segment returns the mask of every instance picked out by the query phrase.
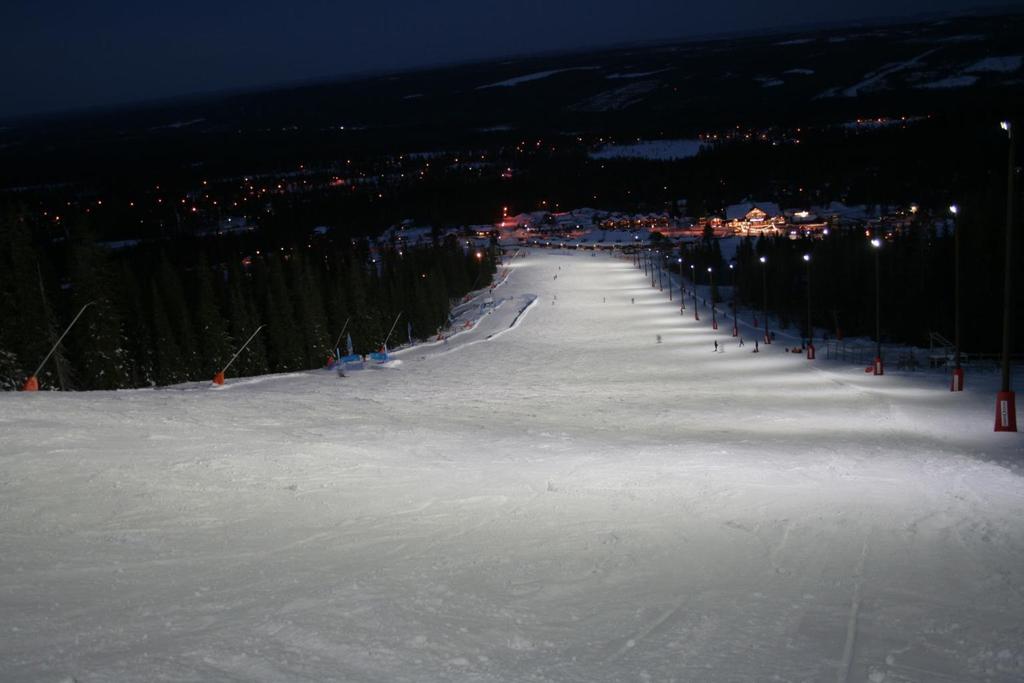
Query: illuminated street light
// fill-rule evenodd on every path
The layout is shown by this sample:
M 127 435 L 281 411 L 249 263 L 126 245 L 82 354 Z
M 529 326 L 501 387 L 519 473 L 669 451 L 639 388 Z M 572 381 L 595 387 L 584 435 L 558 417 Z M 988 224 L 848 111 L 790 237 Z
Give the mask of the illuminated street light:
M 881 348 L 880 331 L 880 280 L 879 255 L 881 244 L 881 240 L 877 238 L 873 238 L 870 243 L 874 249 L 875 257 L 875 277 L 876 311 L 876 356 L 874 360 L 874 375 L 883 375 L 884 371 Z
M 738 337 L 738 315 L 736 291 L 734 264 L 730 263 L 729 265 L 730 273 L 730 280 L 732 288 L 732 308 L 734 323 L 732 331 L 732 337 Z
M 695 272 L 695 268 L 694 264 L 690 264 L 691 272 L 691 281 L 693 288 L 694 310 L 695 317 L 695 321 L 699 321 L 699 317 L 697 297 L 696 286 Z
M 770 344 L 771 340 L 768 322 L 767 311 L 767 297 L 766 274 L 766 256 L 761 256 L 759 259 L 762 265 L 762 282 L 763 304 L 762 308 L 764 323 L 764 344 Z
M 960 312 L 960 227 L 957 220 L 958 214 L 958 207 L 955 203 L 949 206 L 949 211 L 953 218 L 954 234 L 954 328 L 955 362 L 951 384 L 951 392 L 963 391 L 964 381 L 964 372 L 961 366 L 961 335 Z
M 713 268 L 708 266 L 709 282 L 709 296 L 711 304 L 712 316 L 712 328 L 714 331 L 718 329 L 714 295 Z
M 680 256 L 678 259 L 680 279 L 680 313 L 682 316 L 685 309 L 685 296 L 683 282 L 683 260 Z
M 813 332 L 811 298 L 811 255 L 805 252 L 802 257 L 807 265 L 806 273 L 807 289 L 807 359 L 814 360 L 816 356 L 815 348 L 813 344 Z
M 673 299 L 673 295 L 672 290 L 673 290 L 671 278 L 671 271 L 665 274 L 668 281 L 669 291 L 669 300 L 672 301 Z M 666 258 L 663 253 L 663 259 Z M 664 268 L 664 262 L 663 265 Z
M 1009 360 L 1012 317 L 1011 313 L 1013 257 L 1012 240 L 1014 223 L 1015 179 L 1016 172 L 1015 153 L 1016 141 L 1012 124 L 1008 121 L 1001 121 L 1001 128 L 1007 132 L 1009 140 L 1007 182 L 1007 214 L 1005 235 L 1004 272 L 1003 321 L 1001 379 L 1001 388 L 997 395 L 995 425 L 995 431 L 1017 432 L 1016 418 L 1015 395 L 1010 386 L 1010 367 Z

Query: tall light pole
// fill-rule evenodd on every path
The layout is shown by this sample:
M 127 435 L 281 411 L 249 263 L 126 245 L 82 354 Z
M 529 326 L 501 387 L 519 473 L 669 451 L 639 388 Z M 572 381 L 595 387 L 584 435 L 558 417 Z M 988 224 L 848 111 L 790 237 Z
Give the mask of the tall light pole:
M 691 280 L 693 288 L 694 310 L 695 320 L 699 322 L 699 317 L 697 297 L 696 287 L 695 272 L 695 268 L 694 264 L 690 264 L 691 272 Z
M 680 314 L 683 315 L 685 308 L 685 295 L 683 281 L 683 260 L 680 256 L 678 259 L 680 279 Z
M 709 266 L 707 270 L 709 275 L 709 289 L 710 291 L 709 296 L 711 304 L 712 316 L 712 329 L 717 330 L 718 329 L 714 295 L 713 268 Z
M 873 238 L 870 243 L 874 249 L 875 259 L 875 270 L 876 336 L 876 356 L 874 360 L 874 375 L 884 375 L 884 370 L 882 356 L 880 334 L 880 280 L 879 253 L 881 245 L 881 240 L 877 238 Z
M 759 259 L 762 265 L 762 282 L 763 304 L 762 310 L 764 322 L 764 344 L 770 344 L 771 342 L 767 314 L 767 297 L 766 274 L 766 256 L 761 256 Z
M 666 280 L 668 281 L 669 293 L 669 300 L 672 301 L 673 299 L 673 294 L 672 292 L 673 288 L 671 278 L 671 271 L 669 270 L 666 274 Z M 668 258 L 664 254 L 662 259 Z M 664 266 L 664 260 L 663 263 Z
M 730 278 L 732 290 L 732 308 L 734 323 L 732 331 L 732 337 L 738 337 L 738 315 L 736 290 L 734 264 L 730 263 L 729 265 L 730 273 Z
M 995 431 L 1017 431 L 1016 420 L 1015 395 L 1010 386 L 1010 367 L 1009 363 L 1011 328 L 1012 271 L 1013 267 L 1012 246 L 1015 200 L 1015 177 L 1016 173 L 1014 124 L 1009 121 L 1003 121 L 1000 126 L 1009 136 L 1007 195 L 1007 218 L 1005 235 L 1003 317 L 1001 388 L 997 395 Z
M 811 298 L 811 254 L 805 253 L 802 258 L 807 265 L 806 272 L 807 298 L 807 359 L 814 360 L 816 356 L 813 341 L 813 334 Z
M 650 265 L 651 287 L 653 288 L 655 285 L 655 275 L 654 262 L 653 251 L 649 247 L 648 252 L 648 258 Z
M 964 381 L 964 372 L 961 365 L 961 334 L 960 311 L 960 226 L 957 220 L 958 214 L 958 206 L 954 204 L 949 206 L 949 211 L 953 218 L 954 236 L 954 328 L 955 362 L 951 384 L 951 392 L 963 391 Z
M 663 255 L 661 251 L 658 251 L 658 258 L 657 256 L 658 264 L 658 283 L 659 291 L 664 291 L 663 282 L 663 264 Z

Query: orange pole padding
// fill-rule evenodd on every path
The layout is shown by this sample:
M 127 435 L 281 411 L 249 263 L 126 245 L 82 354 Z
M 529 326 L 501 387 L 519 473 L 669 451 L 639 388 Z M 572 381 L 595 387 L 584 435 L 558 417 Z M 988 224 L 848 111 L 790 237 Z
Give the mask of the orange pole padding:
M 20 390 L 27 392 L 34 392 L 39 390 L 39 385 L 37 377 L 33 375 L 27 378 L 22 386 Z
M 222 371 L 217 371 L 214 376 L 212 382 L 215 385 L 223 385 L 225 381 L 224 372 Z

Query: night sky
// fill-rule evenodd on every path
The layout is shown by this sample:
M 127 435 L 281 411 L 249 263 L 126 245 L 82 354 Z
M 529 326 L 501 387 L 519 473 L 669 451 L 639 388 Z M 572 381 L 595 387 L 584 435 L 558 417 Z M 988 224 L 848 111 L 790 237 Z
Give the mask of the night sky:
M 181 0 L 170 2 L 4 0 L 0 5 L 0 117 L 106 105 L 201 92 L 256 87 L 359 73 L 396 70 L 478 59 L 642 41 L 880 17 L 905 17 L 924 12 L 967 10 L 992 3 L 966 0 L 863 0 L 839 3 L 796 0 L 719 0 L 699 4 L 682 0 L 395 0 L 383 2 L 250 0 L 246 2 Z

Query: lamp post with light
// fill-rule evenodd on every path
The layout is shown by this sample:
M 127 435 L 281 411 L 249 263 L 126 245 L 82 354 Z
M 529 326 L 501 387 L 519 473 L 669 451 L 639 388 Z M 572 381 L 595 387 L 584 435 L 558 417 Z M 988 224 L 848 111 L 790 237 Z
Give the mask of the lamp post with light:
M 709 266 L 707 270 L 709 275 L 709 296 L 711 305 L 712 317 L 712 329 L 717 330 L 718 328 L 714 294 L 713 268 Z
M 806 298 L 807 302 L 806 335 L 808 350 L 808 359 L 814 359 L 813 332 L 811 297 L 811 257 L 810 253 L 804 253 L 802 258 L 806 265 Z
M 683 268 L 683 260 L 680 256 L 678 258 L 680 281 L 680 314 L 683 315 L 685 308 L 685 296 L 683 280 L 684 275 Z
M 738 314 L 736 292 L 734 264 L 730 263 L 729 268 L 731 273 L 730 277 L 732 288 L 732 308 L 734 324 L 732 330 L 732 337 L 738 337 Z
M 949 211 L 953 218 L 954 236 L 954 324 L 955 366 L 952 374 L 951 391 L 955 392 L 963 391 L 964 381 L 964 372 L 961 365 L 961 335 L 960 312 L 960 226 L 957 220 L 958 216 L 958 207 L 955 203 L 949 206 Z
M 695 269 L 694 263 L 690 265 L 691 271 L 691 281 L 693 289 L 693 297 L 694 301 L 693 303 L 694 309 L 695 321 L 699 321 L 699 316 L 697 296 L 696 288 Z
M 875 259 L 875 270 L 876 336 L 876 356 L 874 360 L 874 375 L 884 375 L 884 370 L 882 356 L 880 334 L 880 280 L 879 253 L 882 241 L 878 238 L 873 238 L 870 243 L 874 249 Z
M 669 270 L 666 274 L 666 279 L 668 282 L 669 296 L 669 300 L 672 301 L 673 299 L 673 287 L 671 277 L 671 271 Z M 663 255 L 663 266 L 664 268 L 665 261 L 671 257 L 669 256 Z M 670 263 L 670 261 L 667 262 Z
M 762 265 L 762 282 L 763 304 L 762 310 L 764 321 L 764 344 L 770 344 L 771 342 L 767 313 L 767 297 L 766 274 L 766 256 L 762 256 L 758 258 Z
M 1016 418 L 1015 395 L 1010 386 L 1010 367 L 1009 363 L 1012 311 L 1011 303 L 1012 293 L 1012 273 L 1013 267 L 1012 246 L 1015 200 L 1015 177 L 1016 173 L 1015 150 L 1016 143 L 1014 125 L 1011 121 L 1001 121 L 1001 128 L 1007 132 L 1009 140 L 1007 183 L 1007 215 L 1005 237 L 1002 354 L 1001 371 L 1001 387 L 997 395 L 995 423 L 995 431 L 1017 432 Z

